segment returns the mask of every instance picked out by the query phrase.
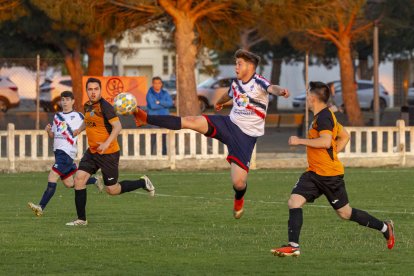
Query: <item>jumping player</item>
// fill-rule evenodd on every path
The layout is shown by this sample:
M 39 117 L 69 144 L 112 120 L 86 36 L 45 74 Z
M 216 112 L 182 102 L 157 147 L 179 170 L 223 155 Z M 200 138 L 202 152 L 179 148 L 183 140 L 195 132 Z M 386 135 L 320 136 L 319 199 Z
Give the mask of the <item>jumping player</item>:
M 36 216 L 42 216 L 46 206 L 55 193 L 58 179 L 60 177 L 64 185 L 68 188 L 74 188 L 73 174 L 77 171 L 77 167 L 74 162 L 77 152 L 77 138 L 73 133 L 73 131 L 81 126 L 84 118 L 82 114 L 73 110 L 74 100 L 73 92 L 68 91 L 61 92 L 61 100 L 60 100 L 63 111 L 55 114 L 52 125 L 48 124 L 45 129 L 49 136 L 49 137 L 54 139 L 54 146 L 55 164 L 53 165 L 48 177 L 48 185 L 38 205 L 31 202 L 28 203 L 29 208 L 33 211 Z M 100 180 L 94 177 L 90 177 L 87 182 L 87 184 L 96 184 L 101 191 L 103 187 Z
M 120 149 L 117 141 L 117 137 L 122 128 L 120 121 L 116 114 L 112 105 L 102 98 L 101 91 L 101 83 L 99 79 L 93 78 L 89 78 L 86 83 L 86 88 L 89 101 L 85 103 L 84 108 L 85 115 L 84 122 L 73 134 L 77 135 L 85 129 L 89 147 L 80 162 L 78 171 L 75 176 L 75 202 L 78 218 L 71 222 L 69 222 L 65 225 L 72 226 L 78 226 L 87 225 L 86 214 L 86 207 L 87 195 L 86 184 L 90 175 L 94 174 L 100 168 L 106 188 L 106 192 L 111 195 L 117 195 L 135 190 L 141 188 L 149 192 L 149 196 L 154 196 L 155 190 L 153 185 L 147 176 L 143 176 L 137 180 L 126 180 L 118 182 L 119 171 L 118 170 L 120 154 Z
M 344 181 L 344 169 L 343 165 L 338 158 L 337 153 L 344 149 L 349 140 L 349 135 L 343 127 L 338 123 L 334 114 L 329 109 L 327 105 L 329 97 L 329 89 L 327 85 L 321 82 L 310 82 L 310 89 L 308 93 L 308 104 L 314 115 L 312 126 L 309 131 L 307 140 L 292 135 L 289 139 L 289 145 L 305 145 L 307 149 L 308 168 L 306 172 L 302 174 L 298 181 L 293 188 L 291 195 L 288 201 L 289 212 L 288 229 L 288 245 L 270 250 L 274 255 L 282 257 L 285 256 L 300 256 L 299 239 L 300 232 L 303 222 L 302 207 L 308 202 L 312 202 L 323 194 L 328 200 L 330 204 L 340 218 L 353 221 L 363 226 L 375 229 L 381 232 L 387 241 L 387 248 L 392 249 L 395 241 L 394 236 L 394 227 L 392 221 L 381 221 L 364 211 L 350 207 Z
M 255 72 L 261 58 L 250 52 L 243 50 L 238 50 L 235 54 L 235 59 L 236 63 L 235 70 L 237 78 L 233 80 L 228 92 L 221 97 L 215 105 L 216 110 L 221 110 L 226 102 L 233 100 L 233 106 L 229 116 L 215 115 L 210 115 L 181 117 L 166 115 L 148 115 L 138 107 L 134 115 L 137 126 L 149 124 L 174 130 L 185 129 L 192 129 L 208 137 L 217 139 L 227 146 L 229 154 L 227 160 L 231 165 L 231 179 L 235 193 L 233 213 L 235 218 L 239 219 L 242 215 L 244 211 L 244 197 L 247 187 L 247 178 L 252 152 L 254 148 L 258 137 L 264 134 L 266 112 L 268 107 L 269 99 L 269 93 L 273 94 L 277 96 L 289 97 L 289 91 L 276 85 L 272 85 L 264 78 Z

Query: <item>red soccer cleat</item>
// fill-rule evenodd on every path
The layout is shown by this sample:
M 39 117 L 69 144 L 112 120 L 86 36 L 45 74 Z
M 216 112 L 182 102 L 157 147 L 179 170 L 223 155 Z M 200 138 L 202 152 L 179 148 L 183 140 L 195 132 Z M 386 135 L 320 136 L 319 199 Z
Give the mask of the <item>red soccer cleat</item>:
M 384 236 L 386 238 L 387 242 L 387 246 L 390 250 L 394 247 L 395 241 L 394 229 L 394 225 L 392 220 L 388 220 L 390 221 L 385 221 L 386 224 L 388 228 L 388 238 Z
M 234 205 L 233 214 L 235 219 L 240 219 L 244 212 L 243 205 L 244 207 L 244 198 L 242 198 L 239 200 L 235 199 L 234 201 Z
M 271 253 L 276 256 L 281 257 L 289 256 L 298 257 L 300 254 L 300 248 L 289 245 L 283 245 L 283 246 L 279 248 L 271 249 Z
M 137 107 L 133 114 L 135 118 L 135 122 L 137 127 L 139 127 L 147 124 L 147 113 L 138 107 Z

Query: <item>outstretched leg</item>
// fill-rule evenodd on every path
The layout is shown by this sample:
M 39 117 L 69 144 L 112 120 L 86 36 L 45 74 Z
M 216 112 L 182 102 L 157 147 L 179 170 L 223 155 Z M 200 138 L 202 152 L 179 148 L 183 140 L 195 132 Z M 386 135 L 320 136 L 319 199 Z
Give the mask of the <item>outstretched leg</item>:
M 202 116 L 192 116 L 182 117 L 170 115 L 149 115 L 144 111 L 138 108 L 134 114 L 135 120 L 137 126 L 141 126 L 147 124 L 149 124 L 173 130 L 186 129 L 191 129 L 196 131 L 202 134 L 206 134 L 208 130 L 208 123 L 206 118 Z
M 341 208 L 336 210 L 338 216 L 345 220 L 350 220 L 356 222 L 361 225 L 367 227 L 378 230 L 382 232 L 384 237 L 387 241 L 387 248 L 392 249 L 395 242 L 393 221 L 382 221 L 376 218 L 365 211 L 354 208 L 351 208 L 349 204 L 348 204 Z

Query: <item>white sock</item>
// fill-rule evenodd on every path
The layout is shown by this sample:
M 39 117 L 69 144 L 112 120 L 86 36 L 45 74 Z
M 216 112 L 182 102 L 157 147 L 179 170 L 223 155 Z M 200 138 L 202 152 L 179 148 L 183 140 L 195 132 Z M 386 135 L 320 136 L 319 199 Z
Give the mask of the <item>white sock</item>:
M 385 233 L 387 231 L 388 227 L 386 223 L 385 222 L 381 231 L 383 233 Z
M 294 247 L 299 247 L 299 244 L 298 243 L 290 242 L 289 241 L 289 245 L 290 245 Z

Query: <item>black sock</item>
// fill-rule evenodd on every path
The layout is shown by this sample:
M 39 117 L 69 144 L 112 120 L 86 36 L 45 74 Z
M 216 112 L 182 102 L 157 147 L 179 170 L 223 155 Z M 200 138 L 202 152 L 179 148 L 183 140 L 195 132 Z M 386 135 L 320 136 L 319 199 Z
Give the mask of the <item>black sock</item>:
M 97 178 L 95 177 L 90 177 L 87 182 L 86 185 L 95 184 L 97 182 Z
M 57 184 L 54 182 L 48 182 L 47 189 L 45 190 L 41 200 L 39 204 L 42 208 L 43 209 L 45 209 L 46 206 L 50 200 L 53 196 L 55 192 Z
M 87 188 L 80 190 L 75 190 L 75 202 L 77 213 L 78 219 L 86 221 L 86 212 L 85 207 L 86 209 L 87 193 Z
M 140 179 L 136 180 L 126 180 L 119 182 L 121 186 L 121 194 L 127 192 L 133 191 L 140 188 L 144 188 L 145 186 L 145 180 L 143 179 Z
M 246 182 L 245 188 L 242 190 L 237 190 L 233 185 L 233 188 L 235 192 L 235 199 L 238 200 L 242 199 L 246 192 L 247 188 L 247 184 Z
M 352 211 L 351 215 L 350 220 L 356 222 L 361 225 L 367 227 L 375 229 L 381 231 L 384 225 L 384 222 L 377 219 L 366 212 L 352 207 Z
M 181 129 L 181 117 L 179 117 L 171 115 L 148 115 L 147 118 L 147 123 L 153 125 L 173 130 L 177 130 Z
M 303 222 L 303 215 L 302 208 L 291 208 L 293 209 L 289 209 L 288 232 L 288 240 L 289 242 L 293 242 L 299 244 L 299 238 L 301 229 Z

